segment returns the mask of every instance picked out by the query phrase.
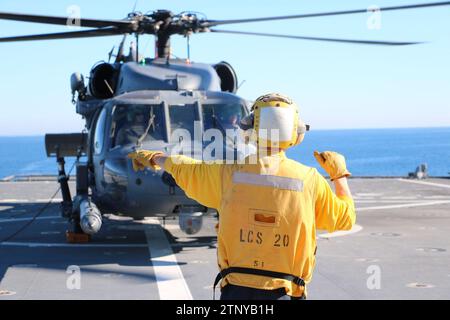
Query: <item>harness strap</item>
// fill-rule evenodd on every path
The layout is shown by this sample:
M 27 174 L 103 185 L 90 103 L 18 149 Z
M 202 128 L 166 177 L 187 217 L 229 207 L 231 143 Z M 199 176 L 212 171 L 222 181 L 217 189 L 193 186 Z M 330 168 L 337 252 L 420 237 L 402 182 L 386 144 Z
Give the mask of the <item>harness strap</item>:
M 213 298 L 215 301 L 215 290 L 218 283 L 229 274 L 234 273 L 248 274 L 253 275 L 264 276 L 273 278 L 282 279 L 290 281 L 299 286 L 305 287 L 305 281 L 301 278 L 297 276 L 285 273 L 278 272 L 266 270 L 255 269 L 251 268 L 239 267 L 229 267 L 229 268 L 221 270 L 216 277 L 214 282 L 213 289 Z

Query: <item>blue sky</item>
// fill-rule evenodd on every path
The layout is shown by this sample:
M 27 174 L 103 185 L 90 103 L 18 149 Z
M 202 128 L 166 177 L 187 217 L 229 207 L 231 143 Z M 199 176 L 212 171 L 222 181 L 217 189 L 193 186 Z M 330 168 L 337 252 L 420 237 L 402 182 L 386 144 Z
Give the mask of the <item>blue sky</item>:
M 423 45 L 411 47 L 374 47 L 231 35 L 207 34 L 195 35 L 191 40 L 191 58 L 195 61 L 213 63 L 224 60 L 232 64 L 236 70 L 240 81 L 246 81 L 237 94 L 252 100 L 262 93 L 278 91 L 293 97 L 301 107 L 301 116 L 316 129 L 410 127 L 450 126 L 450 7 L 382 13 L 381 30 L 368 30 L 367 25 L 368 14 L 236 25 L 222 29 L 269 32 L 313 36 L 410 41 L 427 41 Z M 83 128 L 83 120 L 75 112 L 71 100 L 69 80 L 71 72 L 78 71 L 87 75 L 92 65 L 98 61 L 107 59 L 107 52 L 121 40 L 119 36 L 91 39 L 42 41 L 38 42 L 0 44 L 0 94 L 1 98 L 0 135 L 32 135 L 50 132 L 76 132 Z M 365 8 L 371 5 L 385 6 L 420 2 L 420 0 L 372 1 L 316 1 L 258 0 L 236 1 L 141 1 L 137 5 L 137 9 L 144 12 L 156 9 L 167 9 L 177 12 L 189 10 L 204 12 L 209 19 L 227 19 Z M 0 4 L 0 11 L 56 15 L 67 15 L 67 8 L 72 5 L 79 6 L 83 18 L 121 19 L 133 8 L 135 0 L 109 1 L 21 1 L 3 0 Z M 0 36 L 67 31 L 66 27 L 6 21 L 0 21 Z M 172 38 L 173 54 L 186 57 L 185 39 L 176 35 Z M 154 51 L 152 35 L 141 39 L 141 51 L 152 57 Z

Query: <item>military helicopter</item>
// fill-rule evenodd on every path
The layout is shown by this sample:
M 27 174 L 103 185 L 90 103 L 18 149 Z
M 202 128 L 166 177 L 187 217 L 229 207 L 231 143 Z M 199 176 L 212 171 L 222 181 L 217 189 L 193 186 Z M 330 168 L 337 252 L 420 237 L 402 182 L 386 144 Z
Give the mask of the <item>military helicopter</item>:
M 98 63 L 91 68 L 88 85 L 79 72 L 71 75 L 71 88 L 77 113 L 83 116 L 86 122 L 84 132 L 71 134 L 47 134 L 45 140 L 47 156 L 56 156 L 58 167 L 58 179 L 62 195 L 61 212 L 70 222 L 70 235 L 93 235 L 101 229 L 103 214 L 112 213 L 139 219 L 151 216 L 163 217 L 178 216 L 181 230 L 189 234 L 197 233 L 202 225 L 202 217 L 211 210 L 188 198 L 168 173 L 147 169 L 136 173 L 126 155 L 137 148 L 160 150 L 169 153 L 181 145 L 195 143 L 200 146 L 200 152 L 205 149 L 202 133 L 211 128 L 223 131 L 235 128 L 235 123 L 249 112 L 248 101 L 237 95 L 238 83 L 236 72 L 229 63 L 222 62 L 212 65 L 190 61 L 189 53 L 187 59 L 171 58 L 170 36 L 179 35 L 189 38 L 192 34 L 209 32 L 355 44 L 393 46 L 418 44 L 420 42 L 401 42 L 340 39 L 226 30 L 216 28 L 224 25 L 366 13 L 367 9 L 230 20 L 210 20 L 194 12 L 184 12 L 176 14 L 166 10 L 158 10 L 150 13 L 132 12 L 125 19 L 117 20 L 79 19 L 76 24 L 88 30 L 0 38 L 0 42 L 82 38 L 124 35 L 113 61 Z M 68 25 L 68 17 L 46 16 L 0 12 L 0 19 L 60 25 Z M 86 161 L 76 161 L 76 196 L 72 198 L 68 185 L 64 157 L 85 157 Z M 142 57 L 139 52 L 139 37 L 146 34 L 155 35 L 155 58 Z M 380 12 L 431 7 L 448 6 L 450 2 L 430 3 L 368 9 Z M 232 150 L 234 159 L 245 156 L 237 151 L 236 145 L 225 139 L 223 143 L 224 151 Z M 134 35 L 135 40 L 130 46 L 129 54 L 123 54 L 126 35 Z M 194 138 L 187 140 L 173 134 L 178 129 L 186 130 Z M 195 134 L 195 128 L 201 132 L 198 138 Z

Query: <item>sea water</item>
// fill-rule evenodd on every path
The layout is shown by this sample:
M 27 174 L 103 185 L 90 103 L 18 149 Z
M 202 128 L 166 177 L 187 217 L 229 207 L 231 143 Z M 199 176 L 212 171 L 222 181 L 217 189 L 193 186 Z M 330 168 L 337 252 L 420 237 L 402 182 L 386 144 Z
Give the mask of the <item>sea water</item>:
M 409 172 L 414 172 L 417 166 L 423 163 L 427 164 L 430 176 L 449 176 L 450 168 L 450 128 L 415 128 L 413 129 L 366 129 L 344 130 L 320 130 L 308 132 L 302 144 L 287 151 L 288 157 L 310 166 L 319 167 L 313 156 L 313 150 L 323 151 L 328 150 L 336 151 L 345 155 L 348 167 L 354 176 L 407 176 Z M 56 158 L 46 158 L 44 136 L 31 136 L 29 137 L 0 137 L 0 179 L 13 175 L 24 175 L 57 174 Z M 66 171 L 72 166 L 73 160 L 67 159 Z

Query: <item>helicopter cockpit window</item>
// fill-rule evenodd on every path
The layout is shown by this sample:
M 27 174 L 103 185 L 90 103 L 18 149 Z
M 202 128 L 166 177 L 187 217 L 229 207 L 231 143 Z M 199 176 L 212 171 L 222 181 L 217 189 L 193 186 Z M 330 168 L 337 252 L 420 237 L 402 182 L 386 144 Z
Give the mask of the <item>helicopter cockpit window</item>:
M 95 130 L 94 139 L 94 150 L 96 155 L 101 154 L 103 148 L 105 132 L 105 124 L 106 116 L 107 114 L 106 109 L 103 109 L 100 114 L 98 118 Z
M 136 144 L 140 138 L 142 142 L 149 141 L 156 141 L 160 140 L 165 141 L 165 129 L 164 110 L 162 105 L 116 105 L 113 110 L 111 131 L 111 135 L 113 143 L 112 147 L 123 145 Z
M 238 104 L 205 104 L 202 106 L 203 114 L 203 119 L 204 131 L 212 128 L 221 130 L 225 133 L 226 129 L 238 129 L 239 122 L 244 115 L 244 109 L 242 105 Z
M 197 119 L 196 115 L 197 113 L 197 108 L 193 105 L 169 105 L 169 111 L 171 130 L 171 136 L 177 136 L 176 130 L 183 129 L 187 130 L 192 137 L 194 137 L 194 123 Z

